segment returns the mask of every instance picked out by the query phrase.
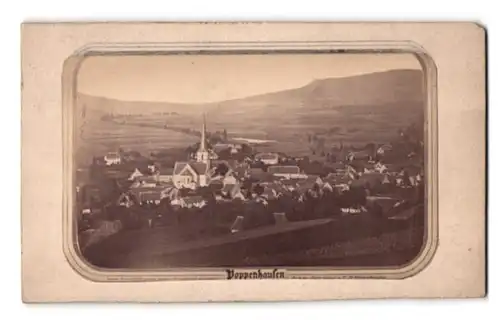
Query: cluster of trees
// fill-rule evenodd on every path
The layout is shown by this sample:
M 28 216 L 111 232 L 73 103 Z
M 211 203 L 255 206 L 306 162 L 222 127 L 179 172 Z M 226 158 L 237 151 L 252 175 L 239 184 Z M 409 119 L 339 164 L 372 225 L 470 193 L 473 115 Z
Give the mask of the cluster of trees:
M 228 134 L 226 129 L 221 130 L 223 131 L 216 131 L 212 133 L 207 133 L 209 142 L 213 144 L 220 143 L 224 143 L 228 142 Z
M 268 200 L 266 204 L 261 202 L 233 200 L 226 202 L 216 202 L 213 190 L 207 189 L 203 192 L 198 192 L 206 200 L 206 205 L 201 208 L 173 208 L 167 199 L 162 200 L 158 205 L 150 204 L 128 208 L 112 205 L 108 206 L 98 218 L 108 220 L 120 220 L 125 229 L 132 229 L 150 227 L 149 222 L 154 224 L 184 226 L 197 225 L 201 228 L 219 228 L 224 225 L 228 229 L 238 216 L 244 216 L 244 228 L 249 229 L 274 224 L 273 212 L 285 212 L 290 221 L 299 221 L 339 215 L 341 207 L 359 206 L 366 204 L 366 191 L 362 188 L 355 188 L 346 193 L 340 194 L 336 192 L 321 192 L 318 185 L 306 193 L 303 200 L 299 200 L 300 196 L 297 192 L 288 193 L 278 198 Z M 252 191 L 258 193 L 259 185 Z
M 281 157 L 278 164 L 283 165 L 298 166 L 304 174 L 312 175 L 316 175 L 322 177 L 326 176 L 330 173 L 333 173 L 337 170 L 326 163 L 316 160 L 311 161 L 307 156 L 300 159 L 301 160 L 296 160 L 293 158 L 287 157 Z M 259 168 L 266 172 L 269 165 L 267 165 L 261 161 L 256 161 L 250 165 L 253 168 Z M 330 156 L 335 160 L 335 154 Z
M 310 150 L 313 155 L 317 155 L 316 154 L 324 156 L 325 154 L 325 138 L 323 137 L 318 136 L 318 135 L 314 133 L 312 134 L 308 134 L 308 137 L 307 135 Z
M 269 199 L 267 203 L 251 201 L 247 202 L 236 200 L 225 202 L 216 202 L 215 197 L 215 191 L 207 187 L 197 190 L 197 194 L 202 196 L 207 204 L 201 208 L 173 208 L 168 199 L 164 199 L 157 205 L 153 204 L 135 205 L 129 208 L 114 205 L 114 202 L 105 206 L 100 214 L 93 215 L 88 219 L 79 223 L 84 228 L 89 228 L 104 220 L 110 221 L 119 220 L 124 230 L 148 228 L 160 225 L 174 226 L 191 237 L 226 233 L 230 232 L 229 228 L 239 215 L 244 217 L 243 228 L 247 230 L 260 227 L 273 225 L 275 223 L 273 213 L 284 212 L 289 221 L 299 221 L 340 216 L 342 208 L 366 206 L 369 210 L 368 214 L 379 219 L 384 215 L 383 209 L 375 204 L 367 203 L 368 188 L 361 186 L 351 188 L 348 192 L 341 193 L 334 191 L 323 190 L 317 185 L 315 185 L 302 196 L 296 191 L 286 193 L 277 199 Z M 405 190 L 405 194 L 399 194 L 400 197 L 407 199 L 401 209 L 423 203 L 425 195 L 425 190 L 423 185 L 413 189 Z M 118 188 L 111 185 L 108 199 L 117 196 Z M 257 184 L 251 191 L 257 194 L 262 194 L 265 189 Z M 183 196 L 189 195 L 190 190 L 180 190 Z
M 240 162 L 245 161 L 243 160 L 247 157 L 251 157 L 253 155 L 254 151 L 248 144 L 243 143 L 242 146 L 241 150 L 238 152 L 233 154 L 229 148 L 228 149 L 224 149 L 218 152 L 217 154 L 220 160 L 236 160 Z

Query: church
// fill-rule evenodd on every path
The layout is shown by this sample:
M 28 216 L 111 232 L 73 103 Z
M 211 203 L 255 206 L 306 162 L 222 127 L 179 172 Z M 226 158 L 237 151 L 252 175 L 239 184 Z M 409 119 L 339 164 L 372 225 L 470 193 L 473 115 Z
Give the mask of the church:
M 197 189 L 195 188 L 208 186 L 210 178 L 211 161 L 214 157 L 214 154 L 208 147 L 206 135 L 206 120 L 204 115 L 203 117 L 203 123 L 202 127 L 200 145 L 194 156 L 194 160 L 186 161 L 176 162 L 174 168 L 172 181 L 175 187 L 179 189 L 184 188 Z

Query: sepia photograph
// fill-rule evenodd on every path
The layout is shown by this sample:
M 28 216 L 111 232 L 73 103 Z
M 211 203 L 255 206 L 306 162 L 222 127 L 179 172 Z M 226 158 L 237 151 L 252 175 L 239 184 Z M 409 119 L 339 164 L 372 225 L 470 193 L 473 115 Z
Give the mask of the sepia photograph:
M 417 57 L 409 53 L 326 53 L 322 54 L 96 55 L 85 57 L 76 74 L 74 174 L 74 217 L 77 222 L 77 246 L 84 260 L 94 267 L 107 269 L 136 270 L 179 268 L 280 268 L 303 267 L 344 268 L 397 268 L 410 264 L 421 252 L 426 240 L 425 151 L 425 115 L 426 97 L 424 73 Z
M 472 23 L 234 23 L 30 23 L 22 27 L 22 222 L 22 298 L 24 302 L 156 302 L 309 301 L 348 299 L 428 298 L 478 298 L 486 296 L 485 133 L 486 106 L 485 30 Z

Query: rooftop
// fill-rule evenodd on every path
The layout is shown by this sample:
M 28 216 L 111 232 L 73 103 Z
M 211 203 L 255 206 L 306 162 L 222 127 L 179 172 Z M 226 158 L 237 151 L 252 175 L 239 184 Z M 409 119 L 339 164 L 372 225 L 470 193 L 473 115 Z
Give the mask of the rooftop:
M 204 201 L 204 198 L 202 196 L 196 195 L 194 196 L 190 196 L 182 198 L 184 202 L 184 203 L 188 204 L 192 204 L 199 203 Z
M 105 159 L 119 159 L 120 157 L 120 155 L 116 152 L 110 152 L 105 155 Z
M 299 174 L 300 172 L 300 168 L 297 166 L 271 166 L 266 170 L 270 173 L 275 174 Z
M 173 170 L 173 174 L 176 175 L 180 174 L 184 169 L 188 166 L 194 170 L 196 174 L 200 175 L 201 174 L 206 174 L 209 169 L 208 165 L 206 163 L 191 161 L 189 162 L 176 162 Z
M 256 155 L 255 158 L 260 159 L 269 159 L 269 160 L 278 158 L 278 154 L 274 153 L 260 153 Z

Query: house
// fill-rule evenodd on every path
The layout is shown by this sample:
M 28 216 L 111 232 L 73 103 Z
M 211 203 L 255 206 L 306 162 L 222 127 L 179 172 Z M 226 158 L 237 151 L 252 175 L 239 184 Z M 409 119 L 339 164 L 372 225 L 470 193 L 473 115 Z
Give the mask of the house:
M 244 166 L 238 166 L 240 167 L 236 167 L 233 172 L 233 175 L 239 179 L 244 179 L 247 173 L 248 168 Z
M 385 196 L 367 196 L 367 205 L 373 207 L 374 205 L 378 205 L 384 213 L 387 212 L 393 208 L 395 204 L 399 202 L 401 200 L 390 196 L 389 197 Z
M 149 176 L 140 176 L 142 177 L 137 177 L 130 187 L 130 191 L 138 188 L 153 188 L 157 187 L 159 183 L 156 181 L 155 177 Z
M 320 176 L 316 175 L 310 175 L 305 179 L 308 181 L 310 181 L 319 185 L 320 187 L 324 183 Z
M 278 182 L 270 182 L 272 183 L 263 184 L 265 188 L 268 188 L 275 191 L 273 191 L 278 197 L 280 196 L 284 193 L 288 191 L 284 186 L 284 185 Z
M 333 163 L 329 162 L 324 164 L 325 167 L 332 171 L 337 172 L 345 170 L 345 164 L 337 162 Z
M 116 152 L 108 152 L 104 157 L 105 164 L 108 166 L 114 165 L 121 164 L 121 156 Z
M 200 187 L 208 186 L 209 182 L 211 163 L 213 152 L 207 148 L 206 133 L 206 123 L 205 116 L 203 116 L 203 122 L 201 134 L 200 145 L 195 155 L 196 161 L 176 162 L 172 174 L 172 180 L 175 187 L 179 189 L 184 188 L 194 189 Z
M 333 188 L 334 188 L 341 192 L 349 190 L 349 183 L 351 179 L 348 175 L 344 174 L 330 174 L 326 177 L 325 177 L 323 182 L 325 186 L 327 184 Z
M 407 170 L 406 171 L 409 179 L 409 184 L 412 186 L 416 186 L 420 184 L 423 180 L 423 168 L 415 165 L 412 165 L 405 169 Z
M 150 174 L 154 174 L 157 170 L 157 168 L 156 164 L 149 164 L 148 166 L 148 170 Z
M 268 204 L 267 198 L 266 200 L 265 198 L 261 196 L 257 196 L 254 200 L 255 203 L 258 203 L 263 205 L 265 206 L 269 205 Z
M 377 172 L 382 173 L 386 173 L 388 171 L 388 167 L 384 164 L 380 163 L 382 162 L 377 162 L 374 167 L 374 170 Z
M 122 206 L 128 208 L 132 207 L 134 204 L 133 200 L 132 202 L 132 197 L 128 194 L 123 192 L 117 200 L 116 203 L 118 206 Z
M 266 172 L 261 168 L 251 168 L 251 167 L 246 170 L 246 176 L 249 177 L 256 177 L 264 175 Z
M 168 187 L 160 186 L 161 187 L 154 188 L 144 189 L 136 191 L 134 195 L 135 195 L 137 199 L 141 204 L 146 203 L 152 203 L 159 204 L 162 199 L 167 198 L 170 196 L 170 192 L 171 192 L 173 188 L 172 187 Z
M 401 170 L 401 166 L 397 164 L 385 163 L 384 162 L 383 166 L 386 169 L 385 172 L 390 173 L 395 173 L 400 171 Z
M 299 166 L 282 165 L 284 166 L 273 165 L 275 166 L 269 166 L 267 170 L 267 172 L 273 175 L 273 176 L 288 179 L 297 178 L 301 179 L 302 178 L 304 179 L 308 177 L 305 173 L 301 173 Z
M 319 192 L 319 186 L 314 179 L 309 179 L 307 180 L 303 180 L 299 182 L 296 190 L 301 194 L 302 194 L 314 189 L 315 187 Z
M 168 188 L 163 190 L 162 193 L 162 198 L 166 198 L 172 200 L 180 197 L 180 192 L 178 188 L 172 187 L 173 188 Z
M 152 191 L 147 191 L 139 193 L 139 199 L 140 203 L 144 204 L 145 203 L 150 203 L 159 204 L 162 199 L 162 194 L 163 196 L 162 190 L 150 190 Z
M 295 191 L 298 186 L 298 179 L 290 179 L 288 180 L 284 180 L 280 181 L 280 183 L 285 190 L 290 191 Z
M 379 147 L 376 152 L 378 156 L 379 155 L 382 156 L 384 155 L 386 151 L 390 151 L 392 150 L 392 146 L 390 145 L 383 145 Z
M 267 200 L 271 200 L 276 199 L 278 198 L 279 194 L 275 189 L 269 187 L 265 187 L 263 193 L 260 195 Z
M 363 166 L 362 171 L 363 175 L 365 173 L 372 173 L 376 171 L 375 168 L 375 164 L 367 163 L 367 164 Z
M 350 165 L 348 167 L 347 165 L 346 176 L 348 177 L 352 180 L 353 180 L 360 176 L 360 174 L 355 167 L 354 167 Z
M 172 207 L 176 209 L 181 207 L 182 202 L 182 198 L 178 197 L 179 198 L 175 198 L 171 199 L 170 203 Z
M 236 199 L 245 200 L 245 196 L 243 194 L 239 185 L 240 184 L 225 184 L 221 191 L 220 191 L 223 196 L 227 199 L 232 199 L 232 200 Z
M 372 188 L 382 184 L 383 181 L 385 177 L 385 175 L 381 173 L 373 172 L 371 173 L 366 173 L 361 175 L 356 179 L 351 181 L 350 185 L 352 186 L 350 187 L 365 187 Z
M 138 168 L 135 168 L 135 169 L 129 177 L 128 180 L 133 181 L 135 181 L 137 178 L 141 177 L 145 176 L 144 175 Z
M 134 196 L 139 203 L 147 203 L 145 202 L 159 203 L 160 200 L 168 196 L 168 194 L 174 187 L 172 183 L 166 183 L 158 182 L 154 176 L 145 176 L 143 177 L 138 177 L 135 182 L 131 185 L 130 189 L 130 195 Z
M 259 153 L 255 156 L 255 160 L 258 161 L 260 161 L 267 165 L 277 165 L 279 161 L 279 155 L 276 153 Z
M 262 182 L 270 182 L 275 180 L 275 177 L 271 174 L 267 172 L 260 168 L 249 168 L 246 173 L 245 178 Z
M 175 187 L 179 189 L 183 188 L 187 188 L 194 189 L 200 187 L 207 186 L 209 182 L 209 168 L 207 163 L 190 161 L 188 162 L 176 162 L 173 171 L 172 177 L 172 181 Z
M 230 229 L 231 231 L 231 233 L 235 233 L 239 232 L 243 230 L 243 225 L 244 217 L 242 216 L 237 216 Z
M 395 182 L 395 178 L 392 176 L 388 174 L 384 174 L 384 176 L 381 183 L 383 184 L 381 185 L 385 185 L 394 184 L 397 182 Z
M 366 213 L 367 211 L 367 209 L 365 207 L 361 206 L 357 207 L 353 207 L 341 208 L 342 215 L 343 214 L 345 215 L 350 214 L 357 214 Z
M 353 151 L 349 152 L 348 156 L 347 156 L 349 161 L 358 160 L 371 160 L 372 158 L 372 154 L 369 152 L 365 150 L 361 150 L 357 151 Z
M 285 212 L 273 212 L 273 215 L 276 226 L 277 225 L 285 224 L 289 222 L 288 220 Z
M 324 191 L 333 192 L 334 190 L 334 186 L 332 186 L 329 182 L 325 182 L 322 186 L 322 188 Z
M 237 184 L 240 182 L 232 175 L 229 175 L 225 176 L 222 180 L 222 181 L 224 185 L 233 184 Z
M 184 197 L 179 199 L 179 203 L 181 207 L 186 208 L 201 208 L 205 206 L 206 202 L 202 196 L 187 196 L 189 197 Z
M 157 181 L 162 182 L 168 183 L 173 181 L 173 178 L 174 168 L 157 168 L 154 174 L 155 177 Z

